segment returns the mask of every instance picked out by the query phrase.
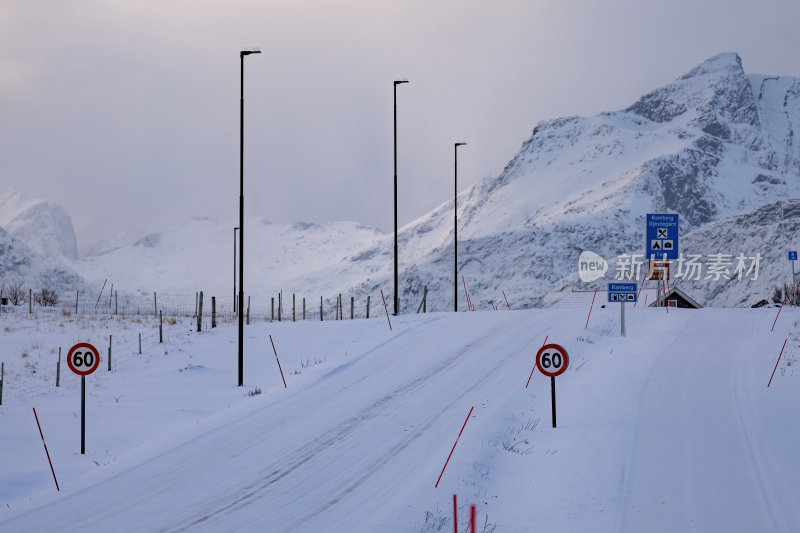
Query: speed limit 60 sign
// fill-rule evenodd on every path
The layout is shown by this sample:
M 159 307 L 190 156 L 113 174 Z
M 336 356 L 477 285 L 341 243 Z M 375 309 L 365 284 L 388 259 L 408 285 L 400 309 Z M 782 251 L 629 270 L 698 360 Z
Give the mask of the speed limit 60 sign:
M 84 376 L 91 374 L 99 367 L 99 352 L 94 346 L 88 343 L 78 343 L 69 350 L 67 358 L 67 362 L 70 369 L 77 375 Z
M 542 374 L 551 377 L 555 377 L 560 375 L 567 369 L 569 360 L 567 352 L 561 345 L 551 343 L 544 346 L 539 350 L 536 356 L 536 366 Z

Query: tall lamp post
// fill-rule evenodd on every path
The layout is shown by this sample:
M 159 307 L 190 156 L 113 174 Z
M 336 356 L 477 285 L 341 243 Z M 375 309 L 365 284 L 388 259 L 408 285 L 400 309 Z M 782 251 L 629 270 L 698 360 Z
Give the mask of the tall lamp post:
M 394 94 L 394 313 L 395 317 L 399 312 L 398 265 L 398 227 L 397 204 L 397 116 L 396 89 L 398 84 L 408 83 L 408 80 L 397 80 L 393 82 Z
M 458 270 L 457 237 L 457 196 L 458 192 L 457 183 L 457 159 L 458 147 L 467 144 L 463 142 L 454 143 L 454 312 L 457 312 L 458 303 L 458 288 L 457 284 Z
M 236 313 L 236 233 L 239 229 L 239 227 L 234 227 L 234 248 L 233 246 L 234 254 L 233 263 L 234 267 L 233 274 L 233 288 L 234 286 L 233 293 L 233 312 Z
M 240 63 L 241 67 L 240 86 L 240 178 L 239 227 L 239 298 L 239 308 L 244 298 L 243 279 L 244 217 L 243 213 L 244 209 L 243 180 L 244 174 L 243 170 L 244 158 L 244 87 L 244 57 L 251 54 L 257 54 L 261 51 L 257 49 L 246 50 L 240 51 Z M 243 315 L 240 308 L 238 316 L 238 386 L 243 386 Z

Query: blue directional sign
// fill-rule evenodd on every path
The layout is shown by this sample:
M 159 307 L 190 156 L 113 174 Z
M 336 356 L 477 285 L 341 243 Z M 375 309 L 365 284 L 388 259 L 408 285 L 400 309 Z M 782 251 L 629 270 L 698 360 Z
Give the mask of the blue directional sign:
M 798 252 L 796 251 L 789 251 L 788 254 L 788 258 L 790 261 L 794 261 L 798 260 Z
M 645 254 L 647 258 L 674 260 L 678 259 L 679 250 L 678 241 L 679 237 L 678 222 L 678 214 L 646 214 L 646 245 Z
M 608 302 L 637 302 L 637 283 L 608 283 Z

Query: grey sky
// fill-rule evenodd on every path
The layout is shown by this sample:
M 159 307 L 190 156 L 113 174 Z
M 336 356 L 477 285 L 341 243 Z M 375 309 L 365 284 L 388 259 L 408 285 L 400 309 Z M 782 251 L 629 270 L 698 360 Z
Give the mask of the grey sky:
M 392 223 L 392 80 L 408 77 L 410 84 L 398 87 L 399 215 L 401 226 L 452 197 L 453 141 L 469 142 L 459 153 L 460 189 L 502 169 L 538 121 L 568 115 L 589 115 L 625 107 L 647 91 L 672 80 L 706 58 L 726 50 L 740 53 L 747 73 L 798 75 L 800 3 L 795 0 L 673 1 L 365 0 L 221 1 L 3 0 L 0 11 L 0 185 L 14 185 L 23 192 L 60 201 L 72 215 L 81 245 L 126 229 L 142 234 L 195 214 L 235 222 L 238 210 L 239 49 L 259 45 L 263 54 L 245 58 L 246 138 L 245 186 L 246 212 L 277 222 L 355 220 L 390 231 Z

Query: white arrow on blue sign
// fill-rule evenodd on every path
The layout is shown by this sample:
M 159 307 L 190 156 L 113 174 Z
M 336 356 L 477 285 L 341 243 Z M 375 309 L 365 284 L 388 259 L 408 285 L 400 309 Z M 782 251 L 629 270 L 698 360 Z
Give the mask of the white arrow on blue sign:
M 789 251 L 788 254 L 788 258 L 790 261 L 794 261 L 798 260 L 798 252 L 796 251 Z

